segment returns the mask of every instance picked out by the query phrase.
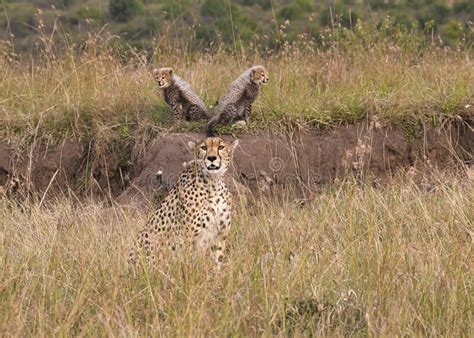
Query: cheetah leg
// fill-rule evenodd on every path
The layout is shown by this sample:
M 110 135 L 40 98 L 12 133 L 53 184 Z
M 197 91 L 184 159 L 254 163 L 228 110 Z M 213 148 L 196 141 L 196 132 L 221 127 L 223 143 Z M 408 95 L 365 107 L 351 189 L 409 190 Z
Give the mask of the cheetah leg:
M 140 251 L 136 247 L 132 247 L 129 252 L 128 258 L 127 260 L 129 273 L 130 272 L 133 276 L 137 276 L 138 274 L 140 264 L 140 260 L 142 256 Z
M 221 219 L 220 224 L 220 230 L 216 238 L 215 246 L 214 244 L 213 248 L 215 261 L 217 265 L 218 269 L 220 269 L 225 255 L 226 242 L 230 229 L 230 222 L 231 220 L 230 215 L 230 211 L 228 211 L 220 215 Z
M 202 211 L 198 211 L 194 214 L 188 216 L 188 223 L 191 223 L 192 233 L 192 240 L 193 246 L 195 251 L 200 252 L 205 250 L 206 244 L 205 238 L 203 238 L 203 228 L 205 216 Z
M 224 260 L 226 243 L 227 235 L 227 231 L 224 232 L 219 234 L 215 244 L 213 247 L 214 257 L 216 264 L 218 269 L 220 269 Z
M 225 125 L 231 123 L 233 119 L 235 119 L 238 113 L 237 107 L 233 104 L 228 104 L 225 108 L 220 114 L 217 114 L 212 117 L 207 126 L 207 132 L 208 136 L 214 136 L 216 132 L 215 127 L 219 124 Z
M 135 244 L 130 249 L 127 261 L 129 266 L 134 274 L 138 271 L 137 269 L 141 266 L 146 265 L 150 268 L 151 267 L 155 267 L 158 261 L 157 258 L 162 252 L 158 249 L 163 243 L 159 235 L 153 231 L 153 229 L 148 228 L 148 229 L 141 231 L 137 236 Z
M 200 107 L 196 105 L 191 105 L 188 110 L 187 117 L 188 120 L 192 121 L 196 121 L 200 120 L 207 119 L 207 115 L 205 111 Z
M 128 266 L 133 269 L 134 269 L 137 263 L 137 253 L 134 247 L 133 247 L 131 248 L 130 248 L 127 260 Z
M 235 124 L 242 126 L 246 125 L 248 122 L 249 114 L 251 110 L 251 104 L 247 102 L 244 102 L 243 105 L 237 113 L 237 114 L 233 121 L 234 121 L 234 125 Z
M 184 115 L 182 105 L 178 103 L 173 103 L 171 104 L 170 105 L 173 113 L 173 117 L 174 121 L 182 120 Z
M 252 104 L 250 102 L 246 102 L 248 103 L 245 103 L 243 114 L 243 122 L 244 120 L 247 125 L 249 121 L 249 117 L 251 113 L 252 109 Z
M 184 111 L 183 106 L 180 101 L 180 99 L 179 92 L 175 91 L 171 91 L 167 92 L 165 89 L 165 93 L 164 95 L 165 101 L 170 107 L 172 111 L 174 120 L 176 121 L 184 118 Z

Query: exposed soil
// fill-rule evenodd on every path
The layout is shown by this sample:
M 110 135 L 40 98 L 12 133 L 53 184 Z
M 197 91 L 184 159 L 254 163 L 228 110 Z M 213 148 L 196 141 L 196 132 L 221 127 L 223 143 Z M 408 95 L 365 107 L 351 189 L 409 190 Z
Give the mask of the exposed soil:
M 284 134 L 262 133 L 258 135 L 245 135 L 239 138 L 239 146 L 234 155 L 234 164 L 228 179 L 232 190 L 251 190 L 255 192 L 266 192 L 279 187 L 291 187 L 302 191 L 314 189 L 346 175 L 372 175 L 376 180 L 389 177 L 400 169 L 431 167 L 450 169 L 460 164 L 474 165 L 474 121 L 463 121 L 444 128 L 425 127 L 417 137 L 407 135 L 404 130 L 388 128 L 360 123 L 324 131 L 311 130 L 295 134 Z M 54 149 L 41 145 L 27 151 L 12 148 L 5 142 L 0 142 L 0 185 L 5 186 L 11 177 L 20 177 L 25 190 L 42 194 L 60 191 L 78 194 L 92 193 L 116 198 L 120 203 L 151 198 L 173 185 L 182 169 L 183 162 L 190 160 L 192 155 L 187 146 L 188 141 L 203 139 L 203 134 L 188 133 L 160 135 L 145 146 L 126 142 L 98 155 L 91 143 L 66 140 Z M 162 176 L 156 175 L 161 170 Z

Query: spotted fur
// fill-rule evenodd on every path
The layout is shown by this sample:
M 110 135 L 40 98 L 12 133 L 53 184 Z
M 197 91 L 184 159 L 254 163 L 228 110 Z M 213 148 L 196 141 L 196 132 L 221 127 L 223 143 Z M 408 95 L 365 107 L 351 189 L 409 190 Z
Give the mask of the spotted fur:
M 268 73 L 263 66 L 253 66 L 244 72 L 233 82 L 231 84 L 228 89 L 218 102 L 213 111 L 213 116 L 210 120 L 207 126 L 207 134 L 211 136 L 215 135 L 215 127 L 219 124 L 229 124 L 241 120 L 247 123 L 252 109 L 252 104 L 258 96 L 260 85 L 268 83 Z
M 233 152 L 239 141 L 228 143 L 219 138 L 207 138 L 197 144 L 189 143 L 195 154 L 194 160 L 188 162 L 175 185 L 138 235 L 135 244 L 130 252 L 128 260 L 130 265 L 135 266 L 141 253 L 149 264 L 155 264 L 166 250 L 173 252 L 180 251 L 184 248 L 194 248 L 199 251 L 212 250 L 218 265 L 222 262 L 224 254 L 226 241 L 229 232 L 232 208 L 232 197 L 225 184 L 223 178 L 230 165 Z
M 171 109 L 175 120 L 185 119 L 192 121 L 206 119 L 208 118 L 208 113 L 205 105 L 198 95 L 194 92 L 189 84 L 175 74 L 172 68 L 160 68 L 153 71 L 154 78 L 159 88 L 163 90 L 164 99 Z

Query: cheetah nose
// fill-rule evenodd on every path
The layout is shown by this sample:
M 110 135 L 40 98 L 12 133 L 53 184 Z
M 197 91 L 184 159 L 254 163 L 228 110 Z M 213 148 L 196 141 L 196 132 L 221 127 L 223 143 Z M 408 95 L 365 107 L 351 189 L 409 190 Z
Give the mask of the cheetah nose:
M 208 156 L 207 158 L 210 162 L 214 162 L 217 158 L 216 156 Z

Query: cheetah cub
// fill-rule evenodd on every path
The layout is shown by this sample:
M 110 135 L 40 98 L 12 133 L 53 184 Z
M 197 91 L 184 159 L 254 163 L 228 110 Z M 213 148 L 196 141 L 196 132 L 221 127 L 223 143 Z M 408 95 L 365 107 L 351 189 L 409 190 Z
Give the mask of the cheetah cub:
M 197 144 L 190 142 L 189 146 L 194 153 L 194 160 L 187 163 L 176 184 L 165 198 L 161 205 L 154 213 L 138 236 L 129 254 L 128 261 L 133 268 L 139 259 L 141 253 L 149 265 L 155 265 L 165 251 L 175 252 L 187 248 L 193 248 L 199 251 L 205 251 L 209 248 L 213 251 L 215 260 L 219 268 L 223 259 L 226 241 L 230 228 L 232 205 L 231 195 L 222 178 L 229 168 L 234 150 L 238 144 L 237 140 L 230 144 L 219 138 L 207 138 Z
M 164 100 L 169 105 L 172 110 L 175 121 L 182 119 L 193 121 L 200 120 L 208 118 L 208 113 L 205 105 L 198 95 L 194 92 L 189 84 L 175 74 L 172 68 L 153 69 L 153 75 L 158 87 L 163 90 Z
M 218 102 L 214 109 L 213 116 L 208 123 L 207 128 L 207 133 L 209 137 L 215 135 L 215 128 L 217 124 L 229 124 L 236 121 L 243 123 L 247 123 L 252 109 L 252 104 L 258 96 L 259 89 L 262 84 L 266 84 L 269 80 L 267 70 L 262 66 L 253 66 L 244 72 L 233 82 L 231 84 L 225 93 Z

